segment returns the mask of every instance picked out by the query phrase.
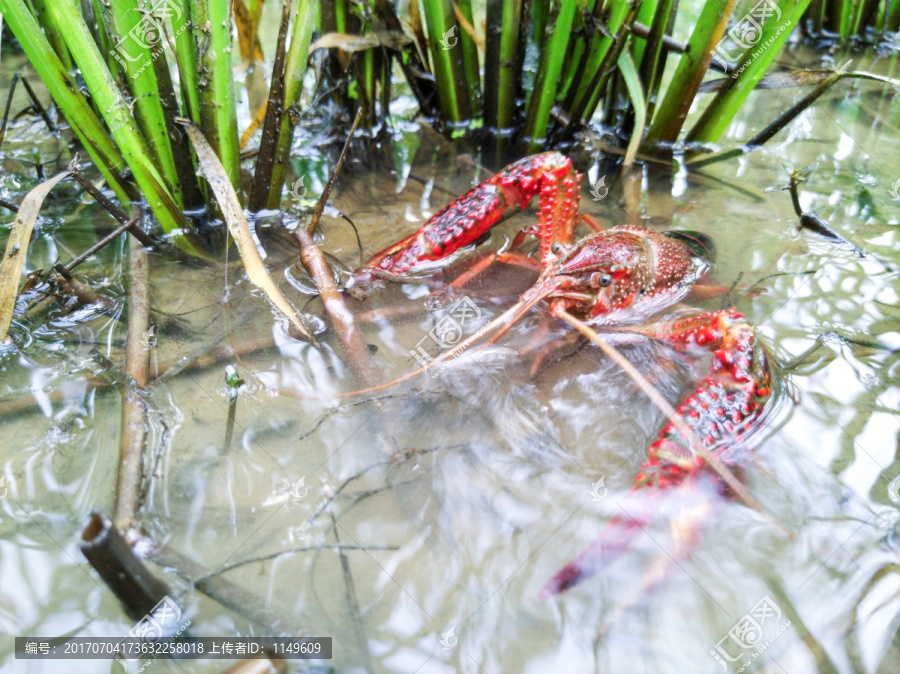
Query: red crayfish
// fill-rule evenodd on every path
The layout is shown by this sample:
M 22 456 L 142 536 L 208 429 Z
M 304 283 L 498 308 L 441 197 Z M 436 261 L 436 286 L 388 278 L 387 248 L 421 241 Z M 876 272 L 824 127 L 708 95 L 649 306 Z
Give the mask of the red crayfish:
M 450 358 L 493 331 L 493 342 L 527 311 L 541 301 L 547 301 L 551 315 L 564 318 L 575 314 L 591 325 L 613 326 L 663 340 L 677 349 L 705 348 L 713 355 L 708 377 L 678 405 L 676 414 L 648 447 L 648 457 L 635 479 L 634 489 L 664 490 L 696 478 L 712 479 L 723 494 L 729 489 L 709 466 L 710 460 L 733 467 L 745 460 L 747 452 L 735 450 L 745 433 L 756 429 L 772 396 L 772 383 L 766 353 L 755 337 L 753 326 L 734 309 L 701 313 L 660 326 L 645 327 L 647 319 L 684 299 L 709 268 L 713 244 L 703 235 L 687 232 L 658 232 L 642 226 L 622 225 L 575 240 L 576 225 L 580 217 L 597 230 L 593 222 L 578 213 L 580 178 L 568 157 L 554 151 L 522 158 L 442 209 L 415 233 L 375 255 L 358 274 L 358 278 L 377 276 L 401 280 L 483 237 L 511 205 L 525 207 L 534 196 L 539 198 L 539 223 L 520 232 L 513 248 L 529 233 L 540 238 L 539 261 L 516 252 L 492 253 L 453 282 L 462 285 L 494 260 L 539 270 L 539 278 L 514 306 L 473 335 L 416 372 L 377 388 L 392 386 Z M 639 527 L 618 517 L 609 522 L 607 531 L 545 585 L 543 595 L 560 593 L 593 573 L 625 549 Z M 703 445 L 703 453 L 696 452 L 695 443 Z

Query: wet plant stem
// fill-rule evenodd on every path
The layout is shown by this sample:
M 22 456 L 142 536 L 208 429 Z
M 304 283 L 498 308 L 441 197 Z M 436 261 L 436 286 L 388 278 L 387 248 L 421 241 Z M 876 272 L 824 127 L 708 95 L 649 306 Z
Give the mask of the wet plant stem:
M 122 422 L 120 438 L 120 453 L 113 518 L 116 527 L 124 531 L 134 524 L 142 497 L 141 490 L 143 456 L 146 440 L 147 411 L 143 401 L 131 387 L 124 387 L 122 394 Z M 126 345 L 125 373 L 130 376 L 138 387 L 143 388 L 147 386 L 150 352 L 145 345 L 145 335 L 150 327 L 149 282 L 149 272 L 146 249 L 135 239 L 129 239 L 129 306 Z
M 232 441 L 235 422 L 235 418 L 237 401 L 237 397 L 236 393 L 231 393 L 229 397 L 229 404 L 226 423 L 226 427 L 223 451 L 226 453 L 229 449 Z
M 137 556 L 122 531 L 113 526 L 108 518 L 95 511 L 91 515 L 91 519 L 83 531 L 81 551 L 119 601 L 126 614 L 133 620 L 138 620 L 150 613 L 156 604 L 172 592 L 166 584 L 150 573 L 143 561 Z
M 274 163 L 268 188 L 268 208 L 275 209 L 280 207 L 281 199 L 296 123 L 299 118 L 298 107 L 303 89 L 303 81 L 309 56 L 309 49 L 317 4 L 316 0 L 299 0 L 284 71 L 283 104 L 284 109 L 274 154 Z
M 371 658 L 365 628 L 362 619 L 354 583 L 347 556 L 340 544 L 338 525 L 333 513 L 329 510 L 329 515 L 340 561 L 345 585 L 347 603 L 355 633 L 355 640 L 359 647 L 365 670 L 372 671 Z
M 319 221 L 323 213 L 329 197 L 349 149 L 354 134 L 362 117 L 362 112 L 360 109 L 357 113 L 339 157 L 334 169 L 317 203 L 309 222 L 306 227 L 306 230 L 310 236 L 315 233 Z
M 112 308 L 112 302 L 107 298 L 99 294 L 86 283 L 74 278 L 68 269 L 59 264 L 55 264 L 54 269 L 62 279 L 62 281 L 77 298 L 84 304 L 100 304 L 106 309 Z
M 69 262 L 63 268 L 69 273 L 76 267 L 94 255 L 126 231 L 132 232 L 137 229 L 146 239 L 150 238 L 139 229 L 140 217 L 126 222 L 85 251 L 80 255 Z M 145 242 L 141 238 L 136 236 L 143 243 Z M 152 239 L 150 244 L 143 245 L 152 245 Z
M 153 548 L 148 556 L 149 560 L 158 565 L 172 570 L 180 577 L 192 583 L 196 589 L 231 611 L 257 624 L 261 629 L 261 633 L 276 635 L 287 632 L 301 633 L 305 630 L 271 613 L 264 605 L 257 596 L 222 578 L 209 571 L 199 563 L 161 543 Z
M 266 207 L 269 195 L 269 189 L 273 171 L 279 133 L 282 128 L 282 118 L 285 113 L 284 102 L 286 42 L 289 26 L 292 0 L 282 0 L 282 14 L 264 122 L 262 134 L 248 209 L 252 212 L 256 212 Z
M 117 206 L 80 172 L 77 155 L 67 168 L 74 179 L 115 219 L 123 226 L 127 226 L 128 230 L 143 246 L 152 247 L 156 242 L 140 228 L 140 217 L 129 219 L 121 209 Z
M 347 153 L 354 133 L 362 116 L 362 109 L 357 114 L 334 170 L 317 204 L 308 226 L 299 225 L 294 232 L 300 247 L 300 258 L 315 283 L 326 312 L 349 360 L 350 365 L 360 382 L 366 386 L 373 386 L 378 379 L 377 373 L 371 362 L 369 350 L 354 320 L 352 313 L 348 310 L 322 251 L 314 242 L 313 235 L 324 208 Z

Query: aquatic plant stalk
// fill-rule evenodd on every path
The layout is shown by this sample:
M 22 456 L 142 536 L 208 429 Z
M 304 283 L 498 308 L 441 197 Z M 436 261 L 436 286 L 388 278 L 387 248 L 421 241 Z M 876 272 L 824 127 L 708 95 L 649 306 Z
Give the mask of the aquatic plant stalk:
M 781 18 L 771 17 L 764 25 L 758 42 L 745 51 L 738 62 L 743 69 L 732 76 L 732 84 L 719 92 L 687 135 L 687 140 L 700 143 L 717 141 L 759 81 L 789 35 L 793 26 L 799 22 L 810 0 L 783 0 L 779 5 Z
M 198 45 L 198 61 L 200 68 L 199 88 L 200 126 L 204 136 L 221 162 L 233 187 L 237 189 L 240 185 L 240 155 L 232 58 L 231 21 L 229 0 L 190 0 L 194 36 Z M 188 69 L 192 64 L 185 64 Z
M 181 189 L 181 178 L 177 173 L 172 148 L 153 61 L 160 58 L 165 65 L 166 58 L 162 48 L 164 37 L 157 32 L 155 20 L 139 12 L 137 0 L 119 0 L 109 4 L 108 15 L 109 27 L 115 48 L 110 55 L 124 71 L 124 80 L 133 98 L 133 110 L 148 152 L 179 209 L 184 207 Z
M 640 80 L 645 90 L 645 99 L 648 109 L 648 115 L 652 117 L 668 54 L 665 48 L 666 33 L 675 0 L 661 0 L 657 6 L 643 52 L 639 62 L 639 74 Z
M 471 110 L 463 51 L 458 38 L 460 28 L 454 16 L 452 2 L 448 0 L 423 0 L 424 13 L 426 20 L 429 44 L 441 111 L 445 122 L 452 128 L 469 123 L 471 116 Z
M 652 144 L 673 142 L 677 140 L 697 91 L 706 72 L 714 50 L 722 38 L 729 18 L 733 10 L 736 0 L 706 0 L 695 28 L 688 42 L 688 51 L 681 56 L 672 79 L 667 88 L 662 101 L 658 106 L 646 137 L 646 142 Z
M 121 202 L 130 202 L 134 197 L 134 190 L 121 175 L 125 162 L 103 125 L 50 45 L 32 14 L 28 10 L 22 0 L 0 0 L 0 12 L 19 41 L 29 60 L 76 135 Z
M 111 133 L 129 166 L 139 187 L 149 202 L 160 224 L 166 232 L 190 231 L 190 226 L 165 184 L 145 146 L 145 142 L 135 124 L 130 110 L 110 73 L 79 12 L 76 0 L 60 0 L 51 4 L 51 11 L 57 14 L 57 20 L 69 27 L 64 36 L 84 79 L 103 114 Z M 197 255 L 202 254 L 184 236 L 177 236 L 176 243 L 188 252 Z
M 505 141 L 512 135 L 517 109 L 516 99 L 519 89 L 518 50 L 520 38 L 520 24 L 522 12 L 522 0 L 488 0 L 486 11 L 487 32 L 485 50 L 484 126 L 496 135 L 497 155 L 501 156 Z
M 523 132 L 523 139 L 526 146 L 526 154 L 530 154 L 542 147 L 547 134 L 547 129 L 551 110 L 554 104 L 576 10 L 577 3 L 564 1 L 555 4 L 550 26 L 541 45 L 541 60 L 533 91 L 529 100 Z
M 591 39 L 582 57 L 583 65 L 576 77 L 576 81 L 571 88 L 564 104 L 564 108 L 569 111 L 569 126 L 577 125 L 586 109 L 591 106 L 591 99 L 597 100 L 608 75 L 605 70 L 616 61 L 608 58 L 609 51 L 613 45 L 613 35 L 619 32 L 629 14 L 633 12 L 633 8 L 628 2 L 616 2 L 610 8 L 604 31 L 595 26 L 591 34 Z M 605 15 L 606 5 L 598 0 L 593 16 L 594 23 L 603 21 Z
M 134 525 L 143 496 L 142 491 L 143 463 L 147 429 L 147 411 L 143 399 L 133 387 L 127 385 L 122 387 L 122 410 L 119 455 L 113 518 L 116 528 L 124 531 Z M 147 250 L 135 239 L 129 238 L 129 274 L 128 315 L 124 370 L 136 387 L 145 388 L 148 382 L 150 351 L 147 347 L 147 336 L 150 326 L 149 273 Z
M 480 73 L 478 57 L 478 47 L 474 39 L 464 27 L 460 25 L 459 32 L 459 41 L 462 51 L 466 84 L 467 84 L 470 110 L 473 117 L 480 117 L 483 111 L 480 84 Z M 469 27 L 474 27 L 472 7 L 472 0 L 456 0 L 454 7 L 460 16 L 459 22 L 466 21 Z
M 286 43 L 289 28 L 292 0 L 282 0 L 282 12 L 271 79 L 270 87 L 262 133 L 248 208 L 252 212 L 257 212 L 266 206 L 270 192 L 271 180 L 277 147 L 278 135 L 282 127 L 282 119 L 285 115 L 284 99 Z

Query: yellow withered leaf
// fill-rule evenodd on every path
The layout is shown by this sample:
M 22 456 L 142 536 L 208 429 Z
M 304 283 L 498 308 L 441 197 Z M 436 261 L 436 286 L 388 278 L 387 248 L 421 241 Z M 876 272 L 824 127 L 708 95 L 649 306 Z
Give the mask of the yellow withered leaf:
M 236 243 L 249 278 L 255 285 L 264 291 L 271 301 L 293 324 L 301 333 L 318 347 L 318 342 L 303 324 L 296 311 L 277 287 L 266 269 L 251 232 L 236 194 L 221 162 L 199 129 L 187 119 L 180 118 L 176 121 L 184 125 L 196 151 L 199 166 L 215 196 L 230 232 Z
M 18 286 L 34 225 L 43 202 L 47 195 L 57 184 L 70 175 L 69 171 L 65 171 L 40 184 L 30 191 L 23 200 L 14 221 L 0 268 L 0 342 L 6 341 L 18 294 Z

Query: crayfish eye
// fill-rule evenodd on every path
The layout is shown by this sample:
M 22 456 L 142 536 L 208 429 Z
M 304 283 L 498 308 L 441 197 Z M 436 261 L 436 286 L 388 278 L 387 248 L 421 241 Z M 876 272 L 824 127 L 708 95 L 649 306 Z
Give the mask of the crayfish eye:
M 613 281 L 612 276 L 606 273 L 602 274 L 598 272 L 591 275 L 589 280 L 591 286 L 595 288 L 602 287 L 607 287 L 611 285 Z
M 562 245 L 559 241 L 555 242 L 551 245 L 551 252 L 557 255 L 562 251 Z

